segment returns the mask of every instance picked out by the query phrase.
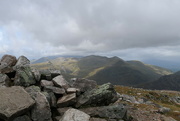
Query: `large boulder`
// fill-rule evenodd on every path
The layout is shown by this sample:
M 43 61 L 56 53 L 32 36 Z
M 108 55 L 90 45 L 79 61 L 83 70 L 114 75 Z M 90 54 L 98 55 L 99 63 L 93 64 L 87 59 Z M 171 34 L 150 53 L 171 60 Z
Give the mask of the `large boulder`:
M 16 74 L 14 82 L 14 85 L 22 86 L 26 87 L 32 85 L 36 83 L 36 81 L 34 77 L 30 67 L 28 66 L 22 66 L 18 68 L 17 67 Z
M 23 66 L 31 64 L 30 63 L 30 61 L 24 56 L 20 56 L 18 59 L 16 64 L 14 65 L 17 66 Z
M 29 86 L 31 87 L 27 87 L 26 90 L 32 97 L 35 101 L 36 102 L 34 107 L 32 108 L 31 113 L 31 119 L 34 121 L 49 121 L 53 120 L 51 118 L 51 111 L 50 106 L 47 100 L 45 95 L 40 92 L 40 88 L 36 86 Z
M 113 85 L 109 83 L 105 83 L 107 84 L 104 84 L 92 90 L 88 91 L 87 91 L 80 96 L 79 96 L 77 100 L 76 107 L 87 106 L 100 106 L 109 105 L 111 103 L 115 103 L 113 102 L 117 101 L 118 97 Z
M 89 121 L 90 117 L 89 115 L 83 112 L 76 109 L 70 109 L 66 111 L 63 116 L 59 121 Z
M 96 81 L 86 79 L 80 78 L 73 78 L 72 80 L 71 78 L 72 84 L 71 86 L 75 88 L 77 88 L 81 91 L 80 92 L 84 93 L 83 92 L 96 88 L 94 87 L 97 87 L 97 85 Z
M 16 64 L 17 60 L 15 56 L 9 55 L 4 55 L 1 60 L 0 63 L 0 73 L 9 73 L 13 71 L 13 68 L 12 67 Z
M 69 94 L 65 95 L 58 100 L 57 102 L 57 106 L 60 107 L 65 107 L 70 106 L 76 103 L 76 93 L 71 93 L 73 94 Z
M 18 86 L 13 86 L 15 87 L 1 88 L 0 89 L 0 119 L 8 120 L 8 121 L 13 119 L 17 116 L 19 116 L 31 109 L 31 108 L 35 103 L 35 102 L 30 96 L 23 88 Z
M 62 75 L 60 75 L 58 76 L 54 78 L 53 78 L 52 82 L 53 81 L 55 85 L 61 87 L 65 89 L 69 88 L 69 86 L 68 82 L 64 79 Z
M 108 118 L 113 119 L 121 119 L 126 118 L 127 109 L 123 104 L 120 104 L 116 105 L 107 106 L 97 107 L 93 107 L 81 109 L 80 110 L 86 113 L 92 117 Z

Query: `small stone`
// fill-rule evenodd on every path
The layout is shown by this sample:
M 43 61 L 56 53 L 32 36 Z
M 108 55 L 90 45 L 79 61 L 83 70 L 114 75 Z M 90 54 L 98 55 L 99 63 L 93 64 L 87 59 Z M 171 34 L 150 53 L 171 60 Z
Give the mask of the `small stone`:
M 74 88 L 69 88 L 66 90 L 68 94 L 71 93 L 75 93 L 80 89 Z
M 40 82 L 42 87 L 49 86 L 54 86 L 53 82 L 51 81 L 45 80 L 41 80 L 41 82 Z
M 63 116 L 59 121 L 89 121 L 90 117 L 90 116 L 83 112 L 76 109 L 70 109 L 68 110 L 67 110 Z

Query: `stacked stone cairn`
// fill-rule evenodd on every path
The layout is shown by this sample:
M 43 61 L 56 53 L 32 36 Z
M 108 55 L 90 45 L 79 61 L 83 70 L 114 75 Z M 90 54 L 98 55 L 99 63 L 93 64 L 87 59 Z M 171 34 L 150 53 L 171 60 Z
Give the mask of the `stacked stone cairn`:
M 127 110 L 125 106 L 121 104 L 116 104 L 114 103 L 118 98 L 117 94 L 112 84 L 108 83 L 101 85 L 97 85 L 95 81 L 91 80 L 78 78 L 74 78 L 68 81 L 64 79 L 59 70 L 54 69 L 44 70 L 31 69 L 30 65 L 30 61 L 24 56 L 20 56 L 17 60 L 15 56 L 9 55 L 5 55 L 1 58 L 0 65 L 0 121 L 118 121 L 129 120 L 126 114 Z

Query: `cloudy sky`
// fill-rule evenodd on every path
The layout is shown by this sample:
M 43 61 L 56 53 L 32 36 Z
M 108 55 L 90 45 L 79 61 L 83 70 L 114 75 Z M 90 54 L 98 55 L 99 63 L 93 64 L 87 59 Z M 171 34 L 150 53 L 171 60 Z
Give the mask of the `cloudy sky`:
M 0 57 L 4 54 L 11 54 L 17 56 L 24 55 L 31 59 L 49 55 L 88 55 L 95 54 L 107 56 L 118 56 L 126 60 L 133 59 L 139 60 L 160 59 L 171 60 L 180 59 L 180 0 L 0 0 Z

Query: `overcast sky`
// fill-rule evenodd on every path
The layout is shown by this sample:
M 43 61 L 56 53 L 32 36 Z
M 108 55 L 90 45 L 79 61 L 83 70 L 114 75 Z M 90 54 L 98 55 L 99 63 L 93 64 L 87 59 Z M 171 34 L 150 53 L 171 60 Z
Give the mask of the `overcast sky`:
M 24 55 L 31 59 L 49 55 L 88 55 L 95 54 L 109 56 L 118 56 L 126 60 L 135 60 L 162 59 L 171 60 L 176 59 L 180 59 L 180 0 L 0 0 L 0 56 L 7 54 L 11 54 L 17 56 Z

